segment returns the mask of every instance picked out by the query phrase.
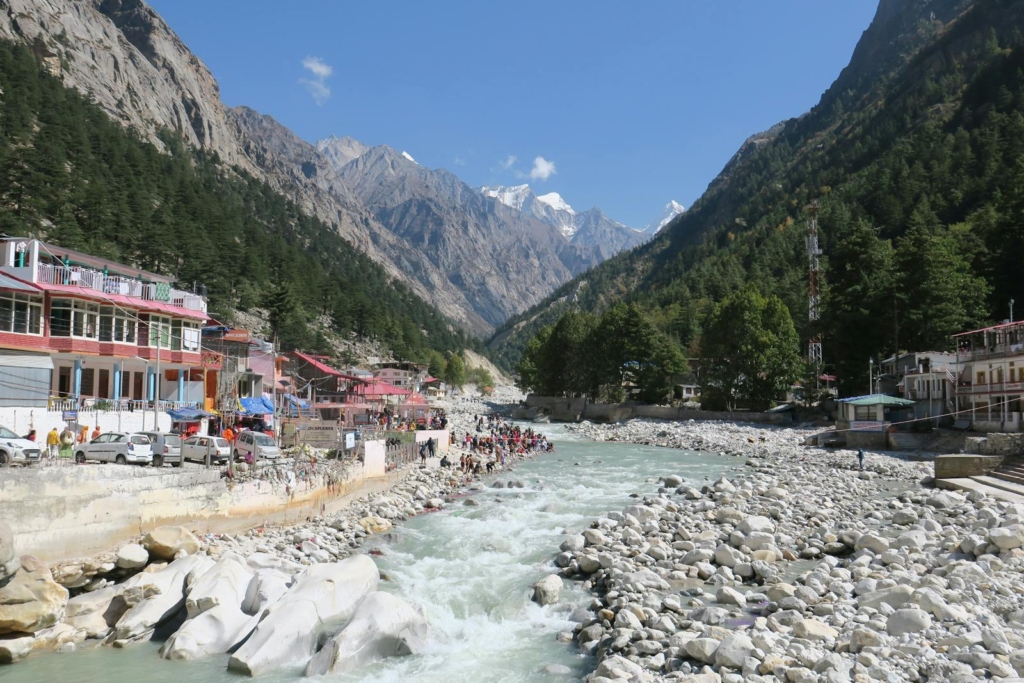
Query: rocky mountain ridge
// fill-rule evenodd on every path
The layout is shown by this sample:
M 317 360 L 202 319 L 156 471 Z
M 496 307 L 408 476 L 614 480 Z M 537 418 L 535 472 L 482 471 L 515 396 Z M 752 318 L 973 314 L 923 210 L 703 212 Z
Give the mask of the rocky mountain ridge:
M 431 171 L 432 181 L 418 185 L 447 197 L 448 205 L 439 209 L 426 200 L 404 207 L 359 183 L 363 195 L 377 198 L 372 208 L 352 188 L 352 173 L 344 183 L 338 170 L 366 154 L 370 148 L 351 138 L 330 138 L 314 147 L 273 119 L 246 107 L 229 108 L 221 102 L 219 88 L 211 72 L 144 0 L 0 0 L 0 38 L 28 44 L 48 71 L 97 102 L 107 114 L 163 150 L 162 136 L 171 133 L 196 149 L 217 155 L 224 165 L 263 180 L 307 212 L 334 227 L 341 236 L 382 264 L 392 276 L 402 280 L 456 323 L 478 335 L 486 335 L 507 317 L 536 303 L 558 285 L 601 260 L 603 252 L 590 246 L 572 248 L 540 222 L 470 198 L 470 194 L 481 196 L 446 171 Z M 405 164 L 418 167 L 408 154 L 397 155 Z M 415 222 L 429 215 L 434 222 L 418 226 Z M 400 185 L 388 185 L 408 200 Z M 399 221 L 386 226 L 381 217 Z

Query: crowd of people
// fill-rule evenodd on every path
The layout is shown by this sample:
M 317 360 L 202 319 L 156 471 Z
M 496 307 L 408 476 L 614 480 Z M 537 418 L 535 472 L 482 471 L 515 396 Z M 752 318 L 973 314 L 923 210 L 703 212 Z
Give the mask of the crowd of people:
M 441 462 L 442 467 L 454 467 L 462 472 L 479 474 L 504 468 L 511 459 L 521 459 L 537 453 L 553 452 L 554 446 L 545 435 L 536 432 L 531 428 L 524 429 L 519 426 L 507 422 L 498 413 L 485 416 L 475 416 L 475 434 L 466 432 L 463 438 L 453 434 L 453 445 L 461 446 L 463 451 L 457 463 L 445 457 Z
M 419 416 L 406 414 L 398 415 L 390 407 L 380 411 L 366 410 L 366 420 L 368 424 L 376 426 L 386 431 L 414 431 L 419 429 L 442 430 L 448 428 L 448 418 L 443 410 L 431 409 L 425 416 Z

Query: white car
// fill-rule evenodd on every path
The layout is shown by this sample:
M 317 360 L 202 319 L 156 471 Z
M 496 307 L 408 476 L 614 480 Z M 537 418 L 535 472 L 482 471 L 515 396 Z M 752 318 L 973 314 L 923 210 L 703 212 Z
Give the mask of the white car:
M 75 447 L 75 459 L 79 464 L 88 461 L 110 462 L 118 464 L 131 464 L 148 465 L 152 463 L 153 454 L 152 443 L 147 434 L 137 433 L 109 432 L 100 435 L 95 439 L 87 443 L 80 444 Z
M 275 460 L 281 458 L 281 452 L 271 436 L 260 432 L 241 431 L 236 438 L 234 446 L 234 456 L 236 460 L 245 460 L 249 462 L 255 462 L 259 459 Z M 251 456 L 255 453 L 256 457 Z
M 19 436 L 7 428 L 0 427 L 0 466 L 7 466 L 13 464 L 22 464 L 29 465 L 39 462 L 41 454 L 40 445 L 35 442 Z
M 221 437 L 193 436 L 183 440 L 181 447 L 181 460 L 205 463 L 209 451 L 212 463 L 226 464 L 231 455 L 231 446 L 227 440 Z

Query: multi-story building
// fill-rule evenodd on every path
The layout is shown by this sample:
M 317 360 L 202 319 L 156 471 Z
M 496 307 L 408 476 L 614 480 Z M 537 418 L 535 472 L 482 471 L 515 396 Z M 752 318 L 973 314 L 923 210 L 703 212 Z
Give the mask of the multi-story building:
M 207 316 L 205 297 L 173 288 L 170 278 L 33 239 L 5 237 L 0 243 L 0 375 L 5 378 L 4 405 L 11 407 L 45 407 L 53 411 L 80 409 L 91 410 L 137 409 L 161 401 L 160 407 L 199 406 L 204 396 L 200 329 Z
M 903 397 L 915 401 L 914 417 L 921 420 L 928 419 L 935 426 L 949 426 L 955 423 L 956 404 L 955 397 L 956 371 L 956 354 L 940 352 L 906 354 L 906 357 L 917 361 L 915 366 L 902 365 L 898 387 Z
M 427 365 L 420 364 L 404 361 L 387 361 L 379 364 L 377 370 L 373 371 L 374 377 L 397 387 L 401 387 L 416 392 L 420 391 L 423 380 L 427 377 Z
M 957 382 L 955 390 L 959 421 L 971 421 L 974 431 L 994 431 L 1013 432 L 1022 431 L 1022 397 L 1024 393 L 1024 322 L 1012 322 L 954 335 L 957 347 Z

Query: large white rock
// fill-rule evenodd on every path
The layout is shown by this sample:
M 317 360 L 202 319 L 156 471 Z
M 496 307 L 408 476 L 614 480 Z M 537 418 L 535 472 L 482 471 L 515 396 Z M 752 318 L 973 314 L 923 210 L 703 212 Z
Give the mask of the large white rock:
M 213 563 L 209 558 L 192 555 L 188 555 L 172 562 L 158 572 L 137 574 L 124 583 L 122 596 L 129 608 L 118 621 L 115 629 L 116 639 L 121 640 L 137 639 L 172 617 L 184 606 L 186 580 L 190 573 L 206 571 Z
M 172 560 L 180 550 L 190 555 L 196 554 L 200 546 L 198 539 L 189 531 L 183 527 L 169 526 L 163 526 L 152 530 L 143 538 L 142 545 L 152 557 L 165 560 Z
M 251 633 L 259 621 L 259 616 L 246 615 L 238 606 L 223 604 L 219 604 L 214 607 L 185 622 L 166 642 L 160 651 L 161 658 L 177 660 L 193 660 L 212 655 L 225 653 Z
M 8 524 L 4 521 L 0 521 L 0 587 L 4 586 L 17 571 L 20 567 L 20 561 L 15 550 L 13 533 Z
M 898 636 L 908 633 L 916 633 L 924 630 L 930 627 L 932 623 L 931 616 L 923 610 L 915 608 L 898 609 L 888 617 L 886 628 L 889 635 Z
M 17 638 L 26 633 L 35 633 L 55 625 L 64 618 L 69 594 L 67 589 L 54 581 L 50 570 L 46 564 L 34 556 L 25 555 L 20 558 L 20 569 L 0 590 L 0 634 L 14 634 Z
M 775 525 L 767 516 L 747 516 L 737 525 L 736 530 L 745 535 L 756 532 L 775 533 Z
M 882 589 L 865 594 L 860 596 L 857 601 L 858 606 L 862 608 L 867 607 L 877 610 L 884 603 L 894 608 L 898 608 L 910 601 L 914 591 L 912 587 L 905 585 L 898 585 L 891 587 Z
M 624 515 L 630 515 L 642 524 L 652 521 L 657 521 L 659 518 L 659 513 L 651 507 L 643 505 L 634 505 L 626 508 L 623 512 Z
M 85 632 L 87 638 L 104 638 L 128 609 L 127 605 L 121 596 L 124 586 L 108 586 L 98 590 L 78 595 L 69 600 L 66 609 L 65 623 Z
M 367 593 L 376 590 L 380 577 L 375 563 L 367 555 L 358 555 L 337 563 L 323 563 L 310 566 L 297 577 L 295 583 L 284 596 L 265 610 L 264 617 L 248 640 L 230 657 L 228 669 L 254 676 L 291 664 L 307 662 L 314 652 L 322 630 L 345 622 L 353 613 L 359 600 Z
M 247 588 L 241 607 L 242 611 L 250 615 L 255 615 L 259 614 L 286 593 L 292 582 L 292 576 L 277 569 L 264 568 L 256 570 Z
M 563 585 L 561 578 L 556 574 L 552 574 L 533 584 L 533 591 L 532 600 L 542 605 L 547 605 L 557 603 L 559 599 L 559 595 Z
M 211 567 L 189 585 L 185 602 L 188 618 L 192 619 L 206 611 L 222 604 L 227 605 L 239 611 L 246 596 L 246 592 L 254 574 L 246 565 L 244 559 L 233 553 L 226 553 Z
M 1007 550 L 1019 548 L 1024 544 L 1024 525 L 1015 524 L 1008 527 L 999 527 L 990 530 L 988 535 L 990 542 L 998 547 L 1002 550 Z
M 149 560 L 149 553 L 145 548 L 138 544 L 132 543 L 121 547 L 117 552 L 116 566 L 123 569 L 140 569 L 145 567 Z
M 310 660 L 305 669 L 305 676 L 346 673 L 392 656 L 404 656 L 421 652 L 429 637 L 429 630 L 424 609 L 420 605 L 408 603 L 390 594 L 381 592 L 371 592 L 360 600 L 349 623 Z
M 722 640 L 715 652 L 715 662 L 718 666 L 722 666 L 739 669 L 744 665 L 745 659 L 749 657 L 755 646 L 749 637 L 742 633 L 732 633 Z

